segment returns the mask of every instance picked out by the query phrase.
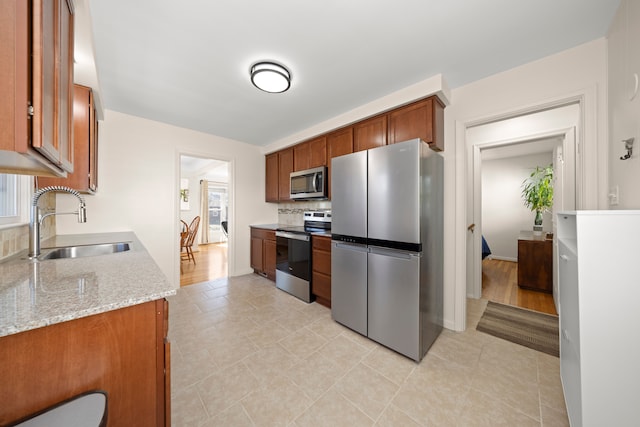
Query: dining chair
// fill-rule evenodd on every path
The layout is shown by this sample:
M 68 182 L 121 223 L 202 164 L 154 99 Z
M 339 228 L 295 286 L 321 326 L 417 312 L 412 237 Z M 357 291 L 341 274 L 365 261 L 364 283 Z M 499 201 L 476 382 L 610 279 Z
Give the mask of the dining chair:
M 184 239 L 184 244 L 181 238 L 181 252 L 183 247 L 184 247 L 186 254 L 186 261 L 193 261 L 195 265 L 195 258 L 193 254 L 192 247 L 196 236 L 198 231 L 200 220 L 200 216 L 196 216 L 191 223 L 187 228 L 188 230 Z M 181 222 L 186 225 L 184 221 Z M 181 259 L 185 259 L 183 256 Z

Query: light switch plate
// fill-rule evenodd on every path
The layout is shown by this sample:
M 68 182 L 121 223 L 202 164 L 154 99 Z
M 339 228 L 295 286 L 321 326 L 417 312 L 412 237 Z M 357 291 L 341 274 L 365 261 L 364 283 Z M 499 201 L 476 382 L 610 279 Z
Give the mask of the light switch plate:
M 611 187 L 610 191 L 608 197 L 609 195 L 610 206 L 617 206 L 619 203 L 619 186 L 617 185 L 612 187 Z

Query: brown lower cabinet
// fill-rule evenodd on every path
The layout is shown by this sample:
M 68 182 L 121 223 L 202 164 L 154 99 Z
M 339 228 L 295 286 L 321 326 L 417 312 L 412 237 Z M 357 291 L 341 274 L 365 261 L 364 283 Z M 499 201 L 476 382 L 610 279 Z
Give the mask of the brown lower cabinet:
M 0 425 L 5 425 L 89 390 L 104 390 L 108 397 L 108 426 L 170 426 L 170 350 L 167 338 L 168 326 L 168 304 L 165 298 L 14 334 L 0 338 Z
M 251 227 L 251 256 L 250 263 L 255 273 L 259 274 L 275 281 L 276 259 L 276 242 L 275 231 L 255 227 Z
M 312 294 L 315 295 L 316 302 L 330 308 L 331 306 L 331 241 L 330 237 L 313 235 L 312 238 Z

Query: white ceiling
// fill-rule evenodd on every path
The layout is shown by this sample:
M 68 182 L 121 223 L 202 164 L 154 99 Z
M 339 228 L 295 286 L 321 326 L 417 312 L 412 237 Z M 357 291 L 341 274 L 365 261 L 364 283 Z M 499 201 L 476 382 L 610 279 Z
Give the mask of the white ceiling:
M 604 36 L 620 0 L 321 0 L 214 0 L 80 0 L 89 2 L 101 101 L 104 108 L 258 145 L 266 145 L 400 89 L 438 74 L 453 88 Z M 274 60 L 288 66 L 292 75 L 292 88 L 284 94 L 270 94 L 259 91 L 249 81 L 249 67 L 258 60 Z
M 182 177 L 192 177 L 205 178 L 224 182 L 228 182 L 228 162 L 213 159 L 181 155 L 180 158 L 180 169 Z
M 548 153 L 553 153 L 554 147 L 562 145 L 563 138 L 559 136 L 554 136 L 554 137 L 538 139 L 503 145 L 495 147 L 482 149 L 481 152 L 481 157 L 483 161 L 501 159 L 535 154 Z

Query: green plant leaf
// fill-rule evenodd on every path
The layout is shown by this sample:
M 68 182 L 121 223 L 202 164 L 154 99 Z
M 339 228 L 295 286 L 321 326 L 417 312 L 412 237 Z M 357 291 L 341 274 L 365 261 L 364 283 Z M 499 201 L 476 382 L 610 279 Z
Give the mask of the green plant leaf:
M 551 164 L 545 167 L 536 166 L 535 170 L 530 174 L 529 178 L 525 179 L 522 184 L 522 194 L 524 205 L 532 211 L 537 212 L 537 211 L 544 212 L 549 211 L 553 205 L 553 165 Z

